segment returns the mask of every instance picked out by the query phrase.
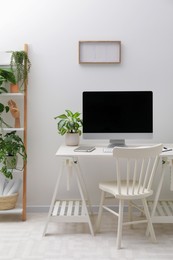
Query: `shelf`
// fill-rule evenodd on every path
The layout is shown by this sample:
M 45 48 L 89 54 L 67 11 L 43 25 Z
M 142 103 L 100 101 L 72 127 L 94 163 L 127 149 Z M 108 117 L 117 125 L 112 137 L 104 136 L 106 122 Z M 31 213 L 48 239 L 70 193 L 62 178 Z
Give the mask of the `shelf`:
M 51 217 L 53 217 L 51 218 L 57 217 L 56 220 L 60 222 L 88 222 L 87 215 L 85 211 L 84 206 L 82 202 L 82 200 L 57 200 L 55 202 Z
M 155 223 L 173 223 L 173 201 L 169 200 L 162 200 L 158 201 L 156 209 L 155 214 L 152 218 L 152 222 Z M 152 211 L 154 201 L 147 201 L 150 212 Z
M 3 128 L 3 131 L 24 131 L 24 128 Z
M 23 98 L 24 94 L 25 93 L 1 93 L 0 96 L 22 96 Z
M 3 68 L 10 68 L 10 67 L 9 63 L 2 63 L 4 64 L 0 64 L 0 67 Z
M 17 208 L 6 210 L 0 210 L 0 215 L 3 214 L 3 215 L 8 214 L 22 214 L 23 209 L 21 208 L 19 208 L 15 207 Z

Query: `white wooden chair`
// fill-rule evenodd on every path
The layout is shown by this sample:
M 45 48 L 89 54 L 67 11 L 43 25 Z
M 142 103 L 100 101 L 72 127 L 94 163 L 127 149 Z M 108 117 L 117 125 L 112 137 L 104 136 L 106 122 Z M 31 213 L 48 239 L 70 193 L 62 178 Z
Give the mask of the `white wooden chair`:
M 115 159 L 116 167 L 116 181 L 108 181 L 99 183 L 99 187 L 101 190 L 101 198 L 97 221 L 96 226 L 96 231 L 99 231 L 102 213 L 104 208 L 118 217 L 117 240 L 117 249 L 121 248 L 122 230 L 122 225 L 142 223 L 148 223 L 148 228 L 151 236 L 152 242 L 156 242 L 156 239 L 148 207 L 146 200 L 147 197 L 152 195 L 153 191 L 152 186 L 153 179 L 155 174 L 159 159 L 159 155 L 162 151 L 162 144 L 158 144 L 153 146 L 147 147 L 131 147 L 127 148 L 119 147 L 113 149 L 113 155 Z M 145 214 L 146 218 L 145 220 L 133 221 L 123 222 L 124 201 L 132 202 L 132 201 L 141 199 L 142 203 L 142 208 Z M 119 200 L 119 209 L 118 213 L 114 210 L 104 204 L 105 199 L 107 194 L 113 195 L 114 198 Z M 135 204 L 132 205 L 135 206 Z

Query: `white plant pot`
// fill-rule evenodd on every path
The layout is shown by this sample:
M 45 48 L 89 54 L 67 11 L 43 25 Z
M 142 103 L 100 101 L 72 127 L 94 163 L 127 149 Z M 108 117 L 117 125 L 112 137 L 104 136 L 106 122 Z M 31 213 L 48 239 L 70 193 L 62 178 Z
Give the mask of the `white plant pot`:
M 65 144 L 68 146 L 77 146 L 79 144 L 79 140 L 80 138 L 79 133 L 66 133 L 65 138 Z

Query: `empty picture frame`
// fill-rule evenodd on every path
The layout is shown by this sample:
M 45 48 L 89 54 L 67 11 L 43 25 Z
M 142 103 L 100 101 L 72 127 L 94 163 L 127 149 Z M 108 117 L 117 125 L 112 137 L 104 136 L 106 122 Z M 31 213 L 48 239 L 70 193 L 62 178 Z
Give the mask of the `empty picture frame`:
M 116 64 L 121 62 L 121 41 L 79 41 L 79 64 Z

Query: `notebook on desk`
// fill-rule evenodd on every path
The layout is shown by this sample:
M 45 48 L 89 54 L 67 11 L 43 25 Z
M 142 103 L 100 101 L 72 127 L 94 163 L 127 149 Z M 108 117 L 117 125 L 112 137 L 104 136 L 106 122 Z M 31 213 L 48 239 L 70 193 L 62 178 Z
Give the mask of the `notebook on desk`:
M 75 152 L 91 152 L 96 149 L 95 148 L 94 146 L 93 146 L 80 146 L 74 149 Z

